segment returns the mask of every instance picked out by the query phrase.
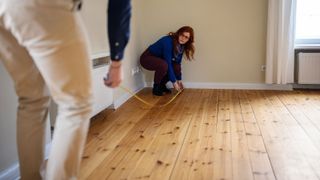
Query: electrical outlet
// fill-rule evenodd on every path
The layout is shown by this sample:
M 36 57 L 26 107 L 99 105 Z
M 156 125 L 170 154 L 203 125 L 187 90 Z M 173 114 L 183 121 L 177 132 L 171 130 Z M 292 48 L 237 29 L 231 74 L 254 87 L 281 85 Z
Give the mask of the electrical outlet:
M 139 66 L 136 67 L 136 71 L 137 73 L 141 72 L 141 70 Z
M 140 72 L 142 70 L 137 66 L 133 68 L 132 67 L 131 72 L 132 76 Z
M 261 65 L 261 71 L 266 71 L 266 65 Z

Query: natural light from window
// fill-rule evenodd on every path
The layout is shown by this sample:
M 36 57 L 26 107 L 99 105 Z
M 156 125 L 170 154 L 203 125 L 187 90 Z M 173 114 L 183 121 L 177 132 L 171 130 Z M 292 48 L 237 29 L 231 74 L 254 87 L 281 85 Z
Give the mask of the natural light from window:
M 320 0 L 297 0 L 296 17 L 296 39 L 295 43 L 298 44 L 316 44 L 320 46 Z

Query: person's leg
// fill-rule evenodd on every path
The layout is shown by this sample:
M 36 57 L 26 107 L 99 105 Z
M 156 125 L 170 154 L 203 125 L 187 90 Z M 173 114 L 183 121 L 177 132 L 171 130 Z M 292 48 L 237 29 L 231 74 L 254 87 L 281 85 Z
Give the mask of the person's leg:
M 140 64 L 146 69 L 151 71 L 155 71 L 154 82 L 156 84 L 160 84 L 160 83 L 163 78 L 167 73 L 168 69 L 168 66 L 166 62 L 162 59 L 152 55 L 147 51 L 143 53 L 140 58 Z
M 166 74 L 162 79 L 160 83 L 160 86 L 163 92 L 167 93 L 171 93 L 171 90 L 166 87 L 166 85 L 169 80 L 168 74 Z M 173 65 L 174 72 L 176 77 L 180 79 L 181 79 L 181 64 L 176 63 L 172 63 Z
M 8 71 L 14 82 L 15 89 L 19 99 L 18 98 L 19 103 L 17 115 L 17 142 L 20 173 L 21 179 L 35 179 L 33 180 L 41 179 L 39 171 L 42 161 L 43 163 L 44 157 L 45 124 L 49 101 L 49 96 L 47 90 L 46 90 L 44 81 L 38 70 L 27 51 L 17 43 L 16 39 L 12 35 L 12 34 L 0 26 L 0 40 L 1 44 L 0 49 L 0 58 Z
M 173 63 L 173 67 L 175 75 L 178 79 L 181 79 L 182 74 L 181 71 L 181 64 L 175 63 Z
M 10 12 L 10 19 L 13 21 L 8 24 L 14 35 L 19 41 L 26 48 L 33 59 L 48 87 L 54 100 L 58 105 L 58 115 L 46 172 L 46 179 L 73 179 L 77 178 L 89 124 L 89 120 L 91 112 L 91 64 L 88 53 L 87 44 L 78 13 L 71 11 L 73 1 L 61 1 L 37 0 L 37 3 L 31 3 L 26 5 L 27 1 L 17 3 L 15 0 L 12 3 L 12 8 Z
M 171 93 L 171 90 L 166 87 L 166 85 L 169 80 L 168 74 L 166 74 L 162 79 L 160 83 L 160 86 L 163 92 L 167 93 Z
M 154 79 L 153 94 L 156 95 L 161 96 L 163 92 L 161 87 L 160 86 L 161 81 L 165 76 L 167 74 L 168 66 L 166 62 L 162 59 L 152 55 L 147 51 L 143 53 L 140 58 L 140 64 L 146 69 L 151 71 L 155 71 Z

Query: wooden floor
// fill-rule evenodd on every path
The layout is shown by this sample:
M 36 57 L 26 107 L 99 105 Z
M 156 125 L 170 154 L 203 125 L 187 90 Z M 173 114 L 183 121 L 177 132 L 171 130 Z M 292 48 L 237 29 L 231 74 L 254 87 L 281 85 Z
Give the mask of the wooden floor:
M 281 180 L 320 180 L 320 91 L 268 91 L 246 90 L 203 90 L 187 89 L 171 104 L 163 108 L 149 108 L 138 101 L 132 98 L 115 111 L 107 110 L 95 117 L 92 122 L 82 162 L 80 179 L 100 180 L 104 179 L 121 180 L 119 179 L 182 180 L 192 179 L 197 180 L 205 179 L 230 180 L 276 179 Z M 163 97 L 155 97 L 151 95 L 151 89 L 144 89 L 138 94 L 143 98 L 154 104 L 164 104 L 174 95 L 167 95 Z

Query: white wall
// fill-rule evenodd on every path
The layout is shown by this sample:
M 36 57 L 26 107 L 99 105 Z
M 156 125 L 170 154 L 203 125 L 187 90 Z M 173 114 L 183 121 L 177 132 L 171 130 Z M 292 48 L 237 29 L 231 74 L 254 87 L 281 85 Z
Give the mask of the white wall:
M 184 25 L 189 25 L 193 27 L 195 31 L 195 46 L 196 48 L 195 61 L 191 62 L 183 62 L 183 80 L 187 82 L 232 83 L 264 83 L 264 73 L 260 69 L 265 62 L 266 27 L 267 21 L 267 0 L 196 0 L 139 0 L 144 5 L 137 8 L 145 15 L 140 17 L 140 33 L 143 49 L 147 47 L 156 40 L 170 31 L 175 31 L 180 27 Z M 147 72 L 147 82 L 153 81 L 153 74 Z
M 88 35 L 90 43 L 90 54 L 94 54 L 105 53 L 109 54 L 109 48 L 107 32 L 107 28 L 106 24 L 107 20 L 106 18 L 107 10 L 107 5 L 108 1 L 106 0 L 84 0 L 83 3 L 82 10 L 81 8 L 80 14 L 83 20 L 84 25 L 87 30 Z
M 18 161 L 17 155 L 16 142 L 16 109 L 18 105 L 13 84 L 8 74 L 4 68 L 1 62 L 0 65 L 0 120 L 0 172 L 13 165 Z

